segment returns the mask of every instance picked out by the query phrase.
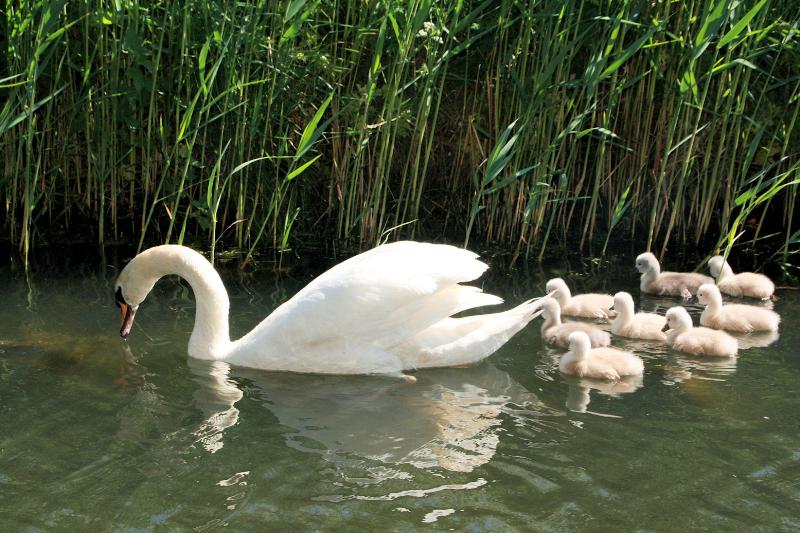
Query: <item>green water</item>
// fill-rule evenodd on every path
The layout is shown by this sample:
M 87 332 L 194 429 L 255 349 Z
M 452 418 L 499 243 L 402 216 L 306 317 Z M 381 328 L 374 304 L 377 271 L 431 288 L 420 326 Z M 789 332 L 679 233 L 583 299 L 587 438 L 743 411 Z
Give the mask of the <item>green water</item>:
M 531 324 L 483 364 L 473 367 L 418 372 L 416 385 L 381 377 L 325 377 L 259 372 L 188 360 L 185 351 L 194 316 L 190 290 L 175 281 L 162 281 L 137 314 L 137 324 L 127 343 L 118 338 L 119 317 L 112 298 L 113 276 L 93 273 L 33 275 L 29 281 L 2 271 L 0 293 L 0 531 L 188 530 L 407 531 L 424 529 L 468 531 L 557 530 L 603 531 L 770 530 L 800 531 L 800 352 L 800 296 L 784 291 L 773 308 L 783 316 L 780 338 L 768 346 L 746 349 L 736 362 L 707 362 L 670 352 L 661 346 L 614 341 L 637 351 L 647 364 L 643 383 L 627 382 L 611 387 L 564 378 L 557 370 L 557 352 L 542 345 L 538 323 Z M 231 294 L 233 335 L 242 334 L 310 279 L 306 274 L 292 280 L 261 272 L 246 279 L 225 279 Z M 615 279 L 601 275 L 573 279 L 578 291 L 628 289 L 642 308 L 664 312 L 671 300 L 639 298 L 635 275 Z M 514 303 L 543 291 L 544 279 L 521 274 L 485 280 L 484 287 Z

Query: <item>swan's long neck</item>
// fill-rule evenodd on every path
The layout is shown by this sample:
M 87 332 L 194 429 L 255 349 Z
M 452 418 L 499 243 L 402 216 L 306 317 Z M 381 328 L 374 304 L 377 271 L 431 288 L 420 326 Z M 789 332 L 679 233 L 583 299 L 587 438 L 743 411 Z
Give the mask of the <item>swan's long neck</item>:
M 731 267 L 730 266 L 727 262 L 723 262 L 723 264 L 720 273 L 718 277 L 718 281 L 720 281 L 726 277 L 729 276 L 733 276 L 734 274 Z
M 543 314 L 544 318 L 544 322 L 542 326 L 542 333 L 553 327 L 561 325 L 561 320 L 560 313 L 554 312 L 553 310 L 548 310 L 548 312 Z
M 136 258 L 142 262 L 141 268 L 156 280 L 166 275 L 178 275 L 187 281 L 193 290 L 196 303 L 195 324 L 190 338 L 188 351 L 192 357 L 204 359 L 219 359 L 224 357 L 230 345 L 229 328 L 229 300 L 227 292 L 219 275 L 211 264 L 200 254 L 188 248 L 174 245 L 164 245 L 149 249 Z
M 710 293 L 707 306 L 708 311 L 713 315 L 721 311 L 722 307 L 722 298 L 720 293 L 715 291 Z
M 565 283 L 559 285 L 558 290 L 554 296 L 558 302 L 561 309 L 562 309 L 568 304 L 571 299 L 571 292 Z
M 634 309 L 632 305 L 629 305 L 629 302 L 621 301 L 618 306 L 616 301 L 613 309 L 618 312 L 614 322 L 622 326 L 628 325 L 632 320 L 634 315 Z
M 640 283 L 640 288 L 646 291 L 650 284 L 654 282 L 658 277 L 660 273 L 660 266 L 656 263 L 655 265 L 651 265 L 641 276 Z

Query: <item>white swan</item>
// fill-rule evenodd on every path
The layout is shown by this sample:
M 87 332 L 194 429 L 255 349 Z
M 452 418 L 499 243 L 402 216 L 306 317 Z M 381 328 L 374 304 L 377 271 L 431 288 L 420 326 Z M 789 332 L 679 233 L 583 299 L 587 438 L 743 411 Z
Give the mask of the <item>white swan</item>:
M 780 323 L 780 316 L 773 311 L 749 305 L 737 304 L 731 304 L 723 305 L 722 298 L 719 288 L 712 284 L 705 284 L 700 287 L 697 295 L 699 303 L 706 305 L 706 309 L 702 312 L 700 319 L 701 325 L 719 329 L 745 333 L 756 331 L 777 331 Z
M 622 291 L 615 294 L 614 299 L 614 309 L 618 314 L 612 323 L 611 330 L 615 335 L 638 339 L 666 341 L 666 336 L 662 329 L 666 322 L 665 317 L 657 314 L 644 312 L 634 313 L 634 303 L 632 297 L 629 293 Z
M 775 288 L 774 283 L 765 275 L 749 272 L 734 274 L 729 264 L 725 261 L 723 256 L 714 256 L 709 260 L 708 264 L 711 274 L 717 281 L 719 289 L 722 293 L 735 297 L 749 297 L 763 299 L 768 299 L 773 296 Z
M 644 367 L 641 359 L 630 352 L 606 347 L 592 348 L 588 337 L 584 332 L 576 331 L 569 335 L 569 351 L 562 356 L 559 363 L 559 370 L 564 373 L 589 378 L 616 380 L 624 376 L 633 376 L 643 374 Z
M 659 262 L 652 253 L 646 252 L 636 257 L 636 269 L 642 274 L 640 280 L 640 290 L 644 293 L 666 296 L 680 296 L 687 299 L 696 293 L 698 287 L 703 284 L 713 282 L 710 277 L 697 273 L 669 272 L 661 272 Z
M 544 322 L 541 329 L 542 337 L 547 344 L 554 345 L 564 348 L 569 347 L 569 337 L 572 332 L 577 331 L 582 331 L 588 335 L 592 347 L 596 347 L 609 346 L 611 342 L 610 335 L 597 327 L 587 323 L 579 322 L 574 322 L 562 323 L 560 308 L 558 301 L 552 298 L 546 298 L 541 301 L 542 315 Z
M 613 299 L 611 295 L 606 294 L 590 293 L 572 296 L 570 291 L 565 281 L 561 278 L 553 278 L 548 281 L 546 285 L 546 292 L 558 301 L 563 316 L 606 319 L 613 315 L 609 308 L 613 305 Z
M 667 335 L 667 344 L 679 351 L 695 355 L 702 355 L 722 357 L 732 357 L 736 355 L 738 350 L 738 344 L 736 340 L 725 332 L 704 327 L 694 327 L 690 316 L 684 307 L 677 306 L 669 309 L 666 314 L 667 325 L 663 327 Z
M 210 360 L 223 360 L 233 365 L 260 369 L 311 373 L 400 375 L 403 370 L 473 364 L 490 355 L 539 313 L 540 304 L 531 300 L 505 312 L 456 318 L 449 316 L 471 308 L 502 303 L 501 298 L 458 283 L 476 279 L 488 268 L 474 253 L 451 246 L 406 241 L 381 246 L 340 263 L 315 279 L 240 339 L 231 342 L 228 325 L 229 299 L 223 283 L 211 264 L 200 254 L 184 246 L 164 245 L 146 250 L 134 258 L 123 270 L 116 283 L 116 299 L 123 316 L 121 336 L 126 337 L 130 332 L 136 310 L 160 277 L 172 274 L 179 275 L 191 285 L 196 299 L 195 323 L 189 342 L 188 352 L 191 357 Z

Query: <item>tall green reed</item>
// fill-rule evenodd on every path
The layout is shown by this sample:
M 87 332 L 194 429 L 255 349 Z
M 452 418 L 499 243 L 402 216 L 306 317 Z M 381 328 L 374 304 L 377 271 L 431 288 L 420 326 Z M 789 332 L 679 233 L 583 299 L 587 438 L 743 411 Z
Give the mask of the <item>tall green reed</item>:
M 478 246 L 499 244 L 514 252 L 510 260 L 541 258 L 553 244 L 600 255 L 615 246 L 650 248 L 731 246 L 731 230 L 737 247 L 758 248 L 785 262 L 795 251 L 799 92 L 798 15 L 791 5 L 773 0 L 693 0 L 677 2 L 545 0 L 517 1 L 263 0 L 251 3 L 216 0 L 99 3 L 31 0 L 5 3 L 6 39 L 0 84 L 5 100 L 0 111 L 4 234 L 27 259 L 32 248 L 54 240 L 91 239 L 101 244 L 189 242 L 212 251 L 241 250 L 246 263 L 265 251 L 279 259 L 293 248 L 329 239 L 357 249 L 395 238 L 443 239 Z M 766 198 L 761 187 L 779 175 L 781 186 Z M 750 187 L 760 201 L 740 201 Z

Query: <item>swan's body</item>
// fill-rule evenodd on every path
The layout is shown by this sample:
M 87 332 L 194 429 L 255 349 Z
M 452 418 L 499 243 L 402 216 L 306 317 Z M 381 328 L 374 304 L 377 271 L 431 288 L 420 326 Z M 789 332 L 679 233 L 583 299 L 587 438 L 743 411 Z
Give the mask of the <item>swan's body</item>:
M 722 298 L 719 288 L 712 284 L 707 284 L 700 287 L 698 293 L 698 299 L 701 304 L 706 305 L 706 309 L 702 313 L 700 319 L 701 325 L 719 329 L 745 333 L 756 331 L 777 331 L 780 323 L 780 316 L 773 311 L 749 305 L 735 304 L 723 305 Z
M 554 345 L 564 348 L 569 347 L 569 338 L 570 334 L 576 331 L 581 331 L 588 335 L 592 347 L 596 347 L 609 346 L 611 341 L 610 336 L 608 333 L 590 324 L 578 322 L 561 323 L 561 318 L 560 307 L 558 301 L 552 298 L 545 298 L 541 303 L 544 322 L 541 329 L 542 337 L 547 344 Z
M 763 299 L 768 299 L 773 296 L 775 288 L 774 283 L 765 275 L 749 272 L 734 274 L 729 264 L 725 261 L 723 256 L 715 256 L 710 259 L 708 263 L 711 274 L 717 281 L 720 292 L 735 297 L 749 297 Z
M 736 355 L 738 350 L 738 344 L 736 340 L 725 332 L 703 327 L 693 327 L 691 318 L 686 310 L 682 307 L 674 307 L 669 309 L 666 315 L 667 344 L 676 350 L 695 355 L 701 355 L 721 357 L 732 357 Z
M 644 312 L 634 313 L 634 303 L 630 294 L 626 292 L 618 292 L 614 297 L 614 310 L 618 313 L 611 326 L 611 331 L 616 335 L 637 339 L 666 341 L 666 335 L 662 330 L 666 322 L 665 317 L 657 314 Z
M 659 262 L 652 253 L 647 252 L 639 255 L 636 260 L 636 268 L 641 273 L 640 284 L 640 290 L 644 293 L 666 296 L 679 296 L 688 298 L 695 294 L 700 285 L 714 282 L 710 277 L 696 273 L 670 272 L 661 272 Z
M 625 376 L 643 375 L 644 365 L 640 358 L 629 352 L 607 347 L 591 348 L 589 338 L 585 333 L 578 331 L 572 333 L 569 338 L 569 351 L 560 358 L 559 368 L 561 372 L 587 378 L 615 380 Z
M 572 296 L 570 291 L 565 281 L 561 278 L 553 278 L 546 283 L 546 290 L 551 296 L 557 300 L 563 316 L 603 319 L 607 319 L 614 314 L 609 310 L 613 304 L 613 296 L 605 294 L 590 293 Z
M 117 300 L 123 311 L 123 337 L 129 332 L 134 312 L 160 277 L 172 274 L 181 276 L 190 284 L 195 294 L 197 310 L 188 350 L 190 357 L 212 360 L 223 360 L 233 365 L 269 370 L 315 373 L 352 374 L 396 374 L 408 369 L 465 365 L 477 362 L 491 354 L 538 314 L 539 304 L 530 301 L 504 312 L 450 319 L 453 314 L 471 308 L 502 303 L 501 298 L 458 283 L 476 279 L 488 268 L 474 253 L 450 246 L 406 241 L 381 246 L 340 263 L 315 279 L 240 339 L 230 341 L 228 324 L 229 300 L 223 283 L 211 264 L 200 254 L 184 246 L 166 245 L 154 247 L 136 256 L 124 269 L 117 282 Z

